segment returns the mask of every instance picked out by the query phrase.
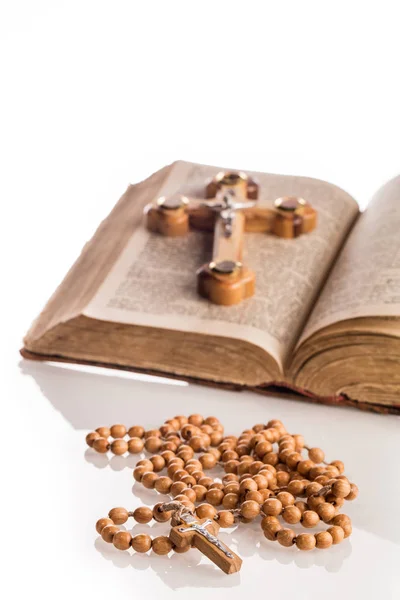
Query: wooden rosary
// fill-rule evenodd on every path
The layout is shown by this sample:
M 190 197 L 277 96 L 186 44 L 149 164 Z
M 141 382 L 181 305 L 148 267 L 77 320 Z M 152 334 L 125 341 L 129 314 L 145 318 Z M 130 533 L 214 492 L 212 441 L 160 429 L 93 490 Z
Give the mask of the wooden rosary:
M 195 414 L 188 417 L 178 416 L 168 420 L 159 428 L 147 431 L 141 426 L 126 427 L 118 424 L 111 427 L 100 427 L 86 436 L 86 443 L 97 452 L 105 453 L 109 450 L 117 455 L 147 453 L 153 456 L 139 460 L 133 472 L 136 481 L 162 495 L 171 495 L 171 500 L 158 502 L 152 509 L 143 506 L 131 512 L 123 508 L 113 508 L 106 517 L 97 521 L 96 530 L 106 542 L 112 543 L 119 550 L 133 549 L 142 553 L 150 551 L 164 556 L 171 551 L 182 553 L 195 546 L 221 569 L 228 574 L 240 571 L 242 560 L 217 537 L 219 527 L 232 527 L 239 523 L 248 523 L 259 517 L 264 537 L 287 547 L 295 545 L 299 550 L 325 549 L 349 536 L 352 530 L 350 518 L 338 512 L 346 500 L 355 500 L 359 489 L 344 476 L 344 464 L 339 460 L 327 463 L 321 448 L 307 448 L 302 435 L 289 435 L 280 420 L 273 420 L 243 431 L 239 437 L 224 434 L 224 429 L 217 418 Z M 119 528 L 130 517 L 142 525 L 153 520 L 160 522 L 172 521 L 169 536 L 159 536 L 152 539 L 145 533 L 133 536 L 127 531 Z M 329 525 L 327 530 L 316 533 L 298 533 L 281 523 L 278 516 L 288 525 L 300 524 L 306 528 L 313 528 L 321 521 Z M 221 481 L 207 476 L 205 471 L 219 465 L 226 471 Z M 308 452 L 308 459 L 302 455 L 303 450 Z
M 161 197 L 153 204 L 148 205 L 145 209 L 147 228 L 151 231 L 167 236 L 181 236 L 187 234 L 190 228 L 203 231 L 214 231 L 214 239 L 212 260 L 197 271 L 197 283 L 198 293 L 215 304 L 230 305 L 238 303 L 254 294 L 255 288 L 255 274 L 242 264 L 243 237 L 244 231 L 270 233 L 283 238 L 291 239 L 310 232 L 316 227 L 317 213 L 303 198 L 292 196 L 278 198 L 272 203 L 265 203 L 258 201 L 259 187 L 256 181 L 242 172 L 221 172 L 205 185 L 205 199 L 187 197 L 179 194 Z

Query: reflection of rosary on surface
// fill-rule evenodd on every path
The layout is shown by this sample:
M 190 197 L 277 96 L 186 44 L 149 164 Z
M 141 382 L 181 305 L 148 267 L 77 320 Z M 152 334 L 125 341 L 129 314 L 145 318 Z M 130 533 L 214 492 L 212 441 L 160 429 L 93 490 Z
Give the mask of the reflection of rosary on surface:
M 358 488 L 344 476 L 344 465 L 339 459 L 327 464 L 322 449 L 305 447 L 303 435 L 289 435 L 280 420 L 273 420 L 246 430 L 238 437 L 224 435 L 224 429 L 216 417 L 203 418 L 200 414 L 188 417 L 178 416 L 166 421 L 160 428 L 147 431 L 141 426 L 134 426 L 128 429 L 124 426 L 101 427 L 86 436 L 87 444 L 99 453 L 112 452 L 117 455 L 147 451 L 152 457 L 139 460 L 133 473 L 135 479 L 145 487 L 173 497 L 172 501 L 157 503 L 152 509 L 142 506 L 131 512 L 123 508 L 113 508 L 107 517 L 96 522 L 96 529 L 103 539 L 121 550 L 150 551 L 163 556 L 171 551 L 182 553 L 195 546 L 226 573 L 236 573 L 241 567 L 241 559 L 217 537 L 219 527 L 232 527 L 239 523 L 249 523 L 260 516 L 264 537 L 287 547 L 294 545 L 300 550 L 325 549 L 351 535 L 352 528 L 349 516 L 337 513 L 345 501 L 357 498 Z M 153 539 L 147 534 L 132 535 L 127 531 L 119 528 L 130 516 L 139 523 L 172 521 L 169 536 L 158 536 Z M 321 520 L 330 526 L 326 530 L 315 533 L 297 533 L 279 521 L 278 516 L 289 525 L 301 524 L 304 528 L 314 528 Z M 204 472 L 220 464 L 225 472 L 221 482 L 208 477 Z M 308 450 L 308 460 L 302 456 L 302 450 Z M 165 468 L 167 475 L 160 474 Z

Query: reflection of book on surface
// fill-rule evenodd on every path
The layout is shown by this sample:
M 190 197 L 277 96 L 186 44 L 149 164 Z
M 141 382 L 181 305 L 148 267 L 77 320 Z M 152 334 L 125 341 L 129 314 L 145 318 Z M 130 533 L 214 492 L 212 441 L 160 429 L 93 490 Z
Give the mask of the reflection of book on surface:
M 23 355 L 31 358 L 87 362 L 162 374 L 223 385 L 255 388 L 259 391 L 284 387 L 326 402 L 353 404 L 380 410 L 400 411 L 400 177 L 388 182 L 375 196 L 365 212 L 360 216 L 357 204 L 348 194 L 333 185 L 310 178 L 255 174 L 260 184 L 261 200 L 288 195 L 302 196 L 318 210 L 318 227 L 310 234 L 289 241 L 266 234 L 247 233 L 245 242 L 246 264 L 256 272 L 256 295 L 238 305 L 227 307 L 213 305 L 196 295 L 195 270 L 209 259 L 211 235 L 192 231 L 187 237 L 167 238 L 149 233 L 144 227 L 143 206 L 159 196 L 178 192 L 201 197 L 205 179 L 215 174 L 219 169 L 179 161 L 159 171 L 143 182 L 130 187 L 97 231 L 26 336 Z

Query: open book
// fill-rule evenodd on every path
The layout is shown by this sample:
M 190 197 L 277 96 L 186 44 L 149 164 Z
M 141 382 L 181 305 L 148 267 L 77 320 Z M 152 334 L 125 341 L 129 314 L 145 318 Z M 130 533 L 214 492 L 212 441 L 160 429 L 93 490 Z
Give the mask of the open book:
M 347 404 L 388 412 L 400 411 L 400 176 L 391 181 L 376 193 L 366 211 L 361 214 L 355 200 L 336 186 L 311 178 L 252 173 L 260 185 L 260 201 L 271 201 L 280 196 L 301 196 L 318 211 L 318 225 L 312 233 L 288 240 L 261 233 L 245 233 L 245 262 L 256 274 L 256 294 L 236 306 L 217 306 L 198 296 L 196 290 L 196 269 L 210 259 L 212 234 L 193 232 L 184 237 L 168 238 L 146 231 L 143 215 L 143 206 L 160 196 L 178 193 L 203 198 L 205 181 L 219 172 L 219 168 L 178 161 L 128 189 L 94 235 L 25 337 L 23 356 L 34 359 L 74 361 L 135 370 L 237 388 L 253 388 L 257 391 L 292 390 L 317 401 Z

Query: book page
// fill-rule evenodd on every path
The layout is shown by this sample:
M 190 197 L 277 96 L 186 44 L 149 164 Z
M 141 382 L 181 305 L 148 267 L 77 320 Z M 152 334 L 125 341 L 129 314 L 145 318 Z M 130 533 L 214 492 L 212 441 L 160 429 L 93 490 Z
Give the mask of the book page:
M 316 230 L 293 240 L 287 240 L 263 233 L 245 233 L 244 263 L 256 273 L 256 295 L 235 306 L 217 306 L 198 296 L 196 290 L 196 270 L 211 259 L 212 234 L 193 231 L 184 237 L 167 238 L 147 231 L 143 225 L 137 229 L 95 296 L 84 311 L 84 315 L 97 319 L 242 339 L 259 346 L 272 355 L 282 370 L 287 353 L 294 343 L 308 315 L 320 287 L 336 255 L 351 224 L 358 213 L 358 205 L 348 194 L 333 185 L 313 179 L 253 173 L 260 185 L 260 202 L 272 204 L 275 198 L 287 195 L 301 196 L 318 210 L 318 224 Z M 178 161 L 158 195 L 168 195 L 176 192 L 203 199 L 205 182 L 221 169 Z
M 347 241 L 331 275 L 312 313 L 301 339 L 300 343 L 318 330 L 343 320 L 364 317 L 400 317 L 400 175 L 380 189 L 373 198 L 365 211 L 360 217 Z

